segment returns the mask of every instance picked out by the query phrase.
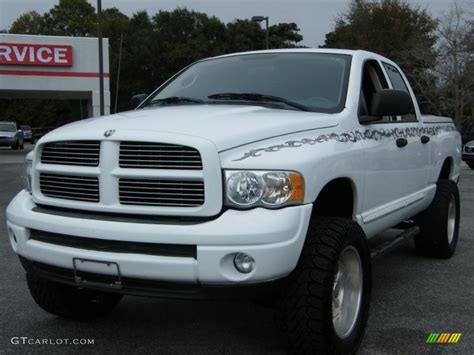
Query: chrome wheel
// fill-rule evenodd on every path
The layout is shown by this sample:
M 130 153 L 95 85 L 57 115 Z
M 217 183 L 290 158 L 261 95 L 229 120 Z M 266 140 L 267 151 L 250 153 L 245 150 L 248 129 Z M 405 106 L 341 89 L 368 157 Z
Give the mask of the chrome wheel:
M 456 221 L 456 203 L 454 195 L 451 195 L 448 209 L 447 228 L 447 233 L 448 243 L 451 244 L 454 238 Z
M 363 283 L 363 275 L 361 259 L 359 253 L 355 247 L 351 246 L 346 246 L 340 254 L 338 261 L 338 267 L 334 277 L 332 300 L 332 314 L 333 326 L 336 333 L 340 338 L 345 338 L 350 335 L 356 323 L 359 314 L 361 302 Z

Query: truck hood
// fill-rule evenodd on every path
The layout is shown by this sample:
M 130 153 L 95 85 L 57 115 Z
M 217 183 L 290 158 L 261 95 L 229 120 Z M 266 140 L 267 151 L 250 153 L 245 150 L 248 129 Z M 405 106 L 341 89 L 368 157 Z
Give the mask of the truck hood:
M 149 132 L 181 134 L 206 139 L 210 141 L 217 147 L 218 151 L 228 150 L 234 147 L 269 138 L 301 131 L 332 127 L 338 125 L 340 115 L 268 108 L 257 106 L 217 104 L 215 105 L 190 105 L 170 106 L 138 110 L 97 118 L 93 118 L 74 122 L 58 129 L 48 135 L 60 135 L 64 132 L 70 134 L 75 130 L 79 133 L 112 130 L 141 130 Z

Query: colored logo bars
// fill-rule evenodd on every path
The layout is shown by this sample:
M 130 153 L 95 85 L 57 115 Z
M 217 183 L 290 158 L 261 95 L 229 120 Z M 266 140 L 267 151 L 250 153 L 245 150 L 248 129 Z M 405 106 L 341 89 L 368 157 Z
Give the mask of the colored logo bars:
M 458 343 L 462 335 L 462 333 L 430 333 L 427 338 L 426 341 L 427 344 L 437 344 Z

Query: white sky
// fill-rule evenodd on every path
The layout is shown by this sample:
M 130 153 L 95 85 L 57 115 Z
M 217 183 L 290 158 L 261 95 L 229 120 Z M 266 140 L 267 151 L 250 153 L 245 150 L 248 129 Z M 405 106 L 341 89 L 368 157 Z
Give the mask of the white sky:
M 262 15 L 269 16 L 271 24 L 282 22 L 295 22 L 300 27 L 304 45 L 314 47 L 324 43 L 325 34 L 333 29 L 334 19 L 346 9 L 351 0 L 102 0 L 102 8 L 117 7 L 122 12 L 129 16 L 137 11 L 146 9 L 150 15 L 160 10 L 172 10 L 178 7 L 185 7 L 216 16 L 226 23 L 238 19 L 249 18 L 254 15 Z M 43 13 L 59 2 L 55 0 L 0 0 L 0 29 L 7 29 L 16 18 L 26 12 L 33 10 Z M 453 0 L 407 0 L 411 3 L 427 9 L 435 17 L 440 17 L 448 10 Z M 95 6 L 96 0 L 88 1 Z M 471 0 L 457 0 L 462 2 Z

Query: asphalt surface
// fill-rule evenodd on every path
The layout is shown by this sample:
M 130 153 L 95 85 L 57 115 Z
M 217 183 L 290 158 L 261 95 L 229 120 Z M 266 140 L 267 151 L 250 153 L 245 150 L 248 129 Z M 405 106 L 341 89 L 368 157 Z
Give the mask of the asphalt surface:
M 109 317 L 91 322 L 79 322 L 60 319 L 46 313 L 39 308 L 30 297 L 26 284 L 22 267 L 10 246 L 5 228 L 5 210 L 8 203 L 22 187 L 22 163 L 26 150 L 22 152 L 0 148 L 0 353 L 7 352 L 116 353 L 211 354 L 283 353 L 271 310 L 246 302 L 199 302 L 169 301 L 151 298 L 125 297 L 117 308 Z M 359 354 L 389 354 L 446 353 L 474 354 L 474 171 L 463 164 L 460 184 L 462 208 L 460 237 L 456 255 L 450 260 L 437 260 L 416 256 L 412 241 L 407 241 L 387 256 L 375 261 L 373 265 L 373 291 L 370 316 L 366 334 Z M 450 332 L 463 333 L 458 344 L 429 345 L 424 342 L 430 332 Z M 93 339 L 94 345 L 22 345 L 23 340 L 14 337 L 28 337 L 29 341 L 61 342 L 61 339 Z

